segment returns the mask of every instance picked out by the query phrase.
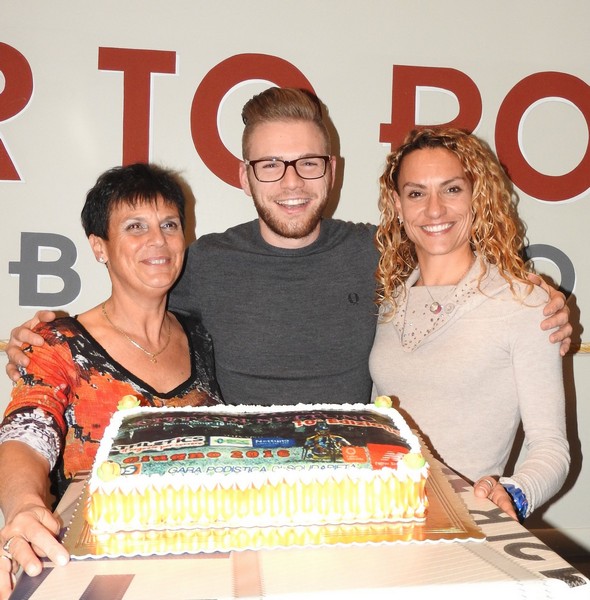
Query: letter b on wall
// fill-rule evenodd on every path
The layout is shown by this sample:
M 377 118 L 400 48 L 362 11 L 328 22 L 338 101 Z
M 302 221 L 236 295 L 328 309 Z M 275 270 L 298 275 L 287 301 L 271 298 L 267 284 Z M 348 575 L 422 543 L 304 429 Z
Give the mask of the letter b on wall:
M 9 273 L 19 276 L 19 306 L 56 307 L 65 305 L 76 299 L 81 289 L 81 281 L 77 272 L 72 268 L 78 255 L 73 241 L 62 235 L 51 233 L 38 233 L 22 232 L 21 237 L 21 256 L 20 261 L 9 262 Z M 62 290 L 55 292 L 45 292 L 39 291 L 39 277 L 51 277 L 60 279 L 63 284 Z M 55 260 L 39 260 L 40 249 L 49 248 L 59 250 L 60 256 Z

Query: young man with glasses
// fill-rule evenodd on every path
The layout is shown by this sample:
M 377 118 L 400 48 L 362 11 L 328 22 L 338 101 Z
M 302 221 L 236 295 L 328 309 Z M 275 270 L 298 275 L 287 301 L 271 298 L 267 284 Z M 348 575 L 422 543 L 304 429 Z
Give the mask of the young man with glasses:
M 186 271 L 171 296 L 171 304 L 176 310 L 198 311 L 214 342 L 217 374 L 226 403 L 271 404 L 368 402 L 372 388 L 367 362 L 376 327 L 375 285 L 374 274 L 378 256 L 373 243 L 374 227 L 321 218 L 335 177 L 336 161 L 331 154 L 330 139 L 322 117 L 321 105 L 316 97 L 302 90 L 271 88 L 249 100 L 241 113 L 245 124 L 242 145 L 244 161 L 240 166 L 240 180 L 245 193 L 252 197 L 259 218 L 221 233 L 202 236 L 189 250 Z
M 271 88 L 249 100 L 242 112 L 245 128 L 242 141 L 243 161 L 240 167 L 240 180 L 245 193 L 253 199 L 259 218 L 221 233 L 202 236 L 189 248 L 185 271 L 170 297 L 170 307 L 179 311 L 199 315 L 213 339 L 217 375 L 225 401 L 230 404 L 352 403 L 369 401 L 371 389 L 368 361 L 376 326 L 375 273 L 378 257 L 373 240 L 375 226 L 322 218 L 337 169 L 319 100 L 310 93 L 297 89 Z M 565 340 L 561 352 L 568 351 L 571 331 L 563 296 L 555 292 L 545 312 L 554 315 L 543 323 L 545 328 L 563 326 L 551 335 L 554 342 Z M 41 339 L 22 327 L 15 330 L 7 352 L 12 363 L 26 364 L 27 358 L 19 351 L 20 342 L 39 343 Z M 13 365 L 6 368 L 12 379 L 19 376 Z

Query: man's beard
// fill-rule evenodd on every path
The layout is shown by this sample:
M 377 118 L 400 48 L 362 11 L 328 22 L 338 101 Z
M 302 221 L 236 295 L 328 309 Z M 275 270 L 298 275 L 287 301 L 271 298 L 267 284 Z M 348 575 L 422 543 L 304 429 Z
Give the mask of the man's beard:
M 312 211 L 296 219 L 280 219 L 265 205 L 261 204 L 254 196 L 254 204 L 259 217 L 273 233 L 284 238 L 295 239 L 301 239 L 310 235 L 316 228 L 321 219 L 323 211 L 327 203 L 327 198 L 322 201 L 317 203 Z

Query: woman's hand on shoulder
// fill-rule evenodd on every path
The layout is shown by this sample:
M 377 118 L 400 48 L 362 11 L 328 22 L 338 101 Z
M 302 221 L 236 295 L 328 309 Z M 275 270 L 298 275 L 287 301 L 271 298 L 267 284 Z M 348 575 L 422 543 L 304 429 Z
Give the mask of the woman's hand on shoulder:
M 12 330 L 11 335 L 6 348 L 6 353 L 8 357 L 8 362 L 6 366 L 6 372 L 9 378 L 16 382 L 20 376 L 19 367 L 26 367 L 29 363 L 29 359 L 22 350 L 22 344 L 29 344 L 35 346 L 42 346 L 44 342 L 43 337 L 33 332 L 33 328 L 41 322 L 52 322 L 56 317 L 55 313 L 51 311 L 38 311 L 33 318 Z
M 497 480 L 494 476 L 484 476 L 474 483 L 474 493 L 476 497 L 488 499 L 495 504 L 504 512 L 510 516 L 513 520 L 518 521 L 518 519 L 511 497 L 501 484 Z
M 539 286 L 547 292 L 549 296 L 549 300 L 545 306 L 543 313 L 547 318 L 542 321 L 541 326 L 543 330 L 557 329 L 550 334 L 549 338 L 552 343 L 560 343 L 560 352 L 561 356 L 565 356 L 569 350 L 571 343 L 571 336 L 573 332 L 573 328 L 569 321 L 570 311 L 566 303 L 566 299 L 563 293 L 551 286 L 542 278 L 538 275 L 530 272 L 528 276 L 531 283 Z

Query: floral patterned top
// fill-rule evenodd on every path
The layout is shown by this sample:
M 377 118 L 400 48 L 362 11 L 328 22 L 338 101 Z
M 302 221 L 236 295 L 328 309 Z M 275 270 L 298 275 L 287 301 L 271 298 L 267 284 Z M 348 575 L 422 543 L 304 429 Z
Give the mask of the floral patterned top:
M 58 484 L 58 495 L 64 492 L 68 482 L 78 471 L 90 469 L 104 431 L 120 399 L 126 395 L 135 395 L 142 406 L 189 406 L 212 405 L 222 403 L 221 395 L 215 376 L 212 340 L 199 321 L 174 313 L 188 337 L 191 359 L 191 373 L 188 379 L 169 392 L 159 392 L 135 376 L 109 355 L 106 351 L 75 318 L 69 317 L 58 319 L 48 324 L 41 324 L 34 330 L 44 337 L 46 342 L 42 347 L 26 347 L 30 363 L 15 386 L 0 429 L 0 441 L 17 440 L 28 444 L 44 456 L 54 470 L 53 477 Z

